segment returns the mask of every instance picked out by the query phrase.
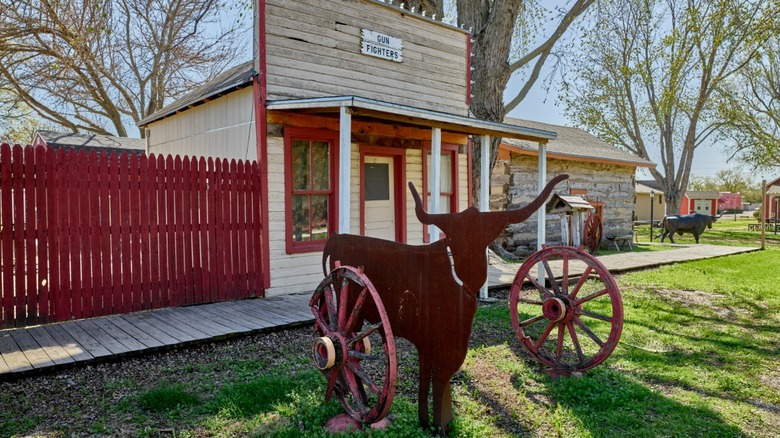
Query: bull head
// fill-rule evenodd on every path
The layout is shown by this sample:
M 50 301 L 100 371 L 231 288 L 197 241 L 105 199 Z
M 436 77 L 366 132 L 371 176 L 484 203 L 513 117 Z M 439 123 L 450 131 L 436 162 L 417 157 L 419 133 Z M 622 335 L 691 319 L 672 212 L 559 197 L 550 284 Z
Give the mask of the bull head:
M 456 213 L 434 214 L 426 212 L 423 207 L 421 199 L 412 182 L 408 184 L 415 202 L 415 211 L 418 219 L 423 224 L 436 226 L 443 231 L 445 241 L 451 252 L 454 263 L 455 274 L 471 292 L 475 292 L 484 282 L 487 274 L 487 261 L 486 250 L 489 244 L 497 238 L 507 225 L 524 221 L 542 206 L 550 195 L 555 185 L 568 178 L 568 175 L 559 175 L 552 179 L 532 202 L 522 208 L 513 210 L 489 212 L 481 212 L 473 206 L 461 212 Z

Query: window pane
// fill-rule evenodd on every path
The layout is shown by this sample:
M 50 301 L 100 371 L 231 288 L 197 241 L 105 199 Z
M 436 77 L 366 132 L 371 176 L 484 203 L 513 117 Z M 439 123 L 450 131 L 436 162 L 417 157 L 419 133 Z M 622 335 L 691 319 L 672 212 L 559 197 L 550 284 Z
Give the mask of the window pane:
M 389 187 L 389 165 L 385 163 L 364 163 L 364 181 L 365 185 L 364 192 L 364 200 L 368 201 L 381 200 L 390 200 Z
M 440 212 L 450 212 L 450 197 L 447 195 L 444 195 L 440 196 Z
M 312 225 L 311 240 L 324 240 L 328 239 L 328 195 L 314 195 L 312 198 Z
M 310 172 L 309 153 L 309 141 L 295 140 L 292 143 L 292 162 L 293 184 L 293 190 L 306 190 L 310 188 L 309 177 Z
M 329 142 L 312 142 L 312 156 L 313 178 L 312 190 L 329 190 L 330 186 L 330 171 Z
M 298 242 L 308 240 L 310 240 L 310 226 L 309 195 L 292 195 L 292 240 Z
M 441 159 L 441 172 L 440 176 L 441 192 L 452 192 L 451 154 L 442 154 Z M 449 211 L 448 209 L 445 211 Z

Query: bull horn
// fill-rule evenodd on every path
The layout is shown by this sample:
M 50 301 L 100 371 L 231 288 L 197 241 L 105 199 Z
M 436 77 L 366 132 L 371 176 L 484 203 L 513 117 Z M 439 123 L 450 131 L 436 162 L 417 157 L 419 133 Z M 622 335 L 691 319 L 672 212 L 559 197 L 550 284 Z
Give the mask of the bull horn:
M 498 228 L 504 228 L 507 224 L 520 223 L 524 221 L 544 205 L 556 185 L 562 181 L 568 179 L 569 175 L 563 174 L 557 176 L 550 180 L 539 194 L 528 204 L 520 209 L 491 212 L 489 221 Z
M 434 223 L 433 217 L 438 215 L 433 215 L 429 213 L 424 210 L 422 201 L 413 183 L 410 181 L 408 185 L 414 199 L 415 203 L 415 209 L 416 215 L 419 221 L 423 224 L 429 225 Z

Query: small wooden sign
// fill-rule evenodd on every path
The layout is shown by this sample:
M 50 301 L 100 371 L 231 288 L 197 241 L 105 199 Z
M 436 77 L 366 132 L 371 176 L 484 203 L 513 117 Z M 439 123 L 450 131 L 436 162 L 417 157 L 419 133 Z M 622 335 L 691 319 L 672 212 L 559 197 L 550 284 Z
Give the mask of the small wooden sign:
M 396 62 L 403 62 L 403 39 L 394 37 L 367 29 L 361 29 L 362 40 L 361 53 L 366 55 L 385 59 Z

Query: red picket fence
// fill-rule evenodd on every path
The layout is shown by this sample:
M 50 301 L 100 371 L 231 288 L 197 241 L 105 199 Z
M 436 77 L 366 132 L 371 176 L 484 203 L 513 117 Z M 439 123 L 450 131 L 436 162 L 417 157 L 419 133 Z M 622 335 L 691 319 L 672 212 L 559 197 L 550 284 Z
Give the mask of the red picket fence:
M 58 149 L 3 145 L 0 150 L 0 325 L 5 328 L 159 308 L 262 296 L 260 183 L 258 163 L 127 154 L 122 155 Z

